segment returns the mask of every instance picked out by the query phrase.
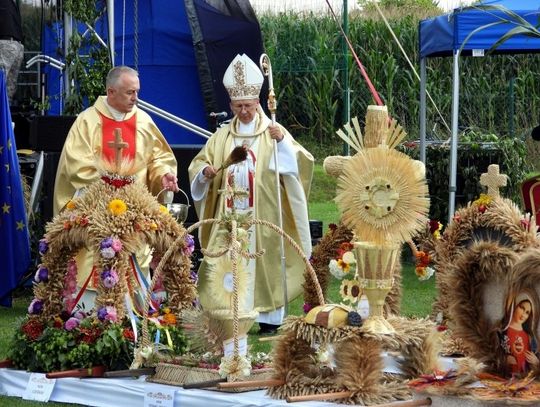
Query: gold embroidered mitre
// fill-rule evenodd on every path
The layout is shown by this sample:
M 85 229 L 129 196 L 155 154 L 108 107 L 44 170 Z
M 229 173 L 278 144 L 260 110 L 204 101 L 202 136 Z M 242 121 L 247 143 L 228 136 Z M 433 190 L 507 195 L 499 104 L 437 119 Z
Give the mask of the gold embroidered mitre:
M 229 95 L 231 100 L 236 100 L 257 99 L 259 95 L 264 79 L 263 75 L 259 68 L 246 54 L 242 54 L 235 57 L 228 67 L 223 78 L 223 83 Z

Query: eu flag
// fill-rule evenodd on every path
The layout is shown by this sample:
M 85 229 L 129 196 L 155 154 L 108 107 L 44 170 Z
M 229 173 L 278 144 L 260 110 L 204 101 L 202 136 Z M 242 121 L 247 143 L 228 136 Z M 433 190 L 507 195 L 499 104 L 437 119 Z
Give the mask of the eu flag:
M 18 160 L 5 80 L 5 73 L 0 68 L 0 305 L 10 307 L 11 303 L 11 291 L 16 288 L 30 263 L 30 248 L 28 226 Z

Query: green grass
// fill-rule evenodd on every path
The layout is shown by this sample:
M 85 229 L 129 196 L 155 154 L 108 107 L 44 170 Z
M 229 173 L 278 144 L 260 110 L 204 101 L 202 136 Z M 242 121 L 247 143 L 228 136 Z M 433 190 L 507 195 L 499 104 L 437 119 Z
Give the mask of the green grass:
M 435 299 L 436 291 L 434 278 L 424 282 L 419 281 L 414 272 L 414 266 L 405 259 L 402 270 L 402 315 L 410 317 L 426 317 L 431 312 L 431 306 Z M 328 228 L 328 224 L 339 222 L 339 213 L 336 205 L 333 200 L 335 193 L 335 180 L 324 173 L 321 164 L 315 164 L 314 177 L 309 203 L 309 214 L 311 220 L 319 220 L 323 222 L 323 234 Z M 0 308 L 0 360 L 6 358 L 8 352 L 10 339 L 21 318 L 25 316 L 32 293 L 28 289 L 17 292 L 14 301 L 13 307 L 9 309 Z M 252 351 L 270 352 L 272 346 L 272 342 L 259 342 L 259 338 L 256 332 L 258 328 L 256 324 L 250 332 L 249 340 Z M 27 407 L 44 406 L 46 403 L 32 402 L 12 397 L 0 396 L 0 405 L 14 407 L 23 406 Z M 328 289 L 327 300 L 334 302 L 340 302 L 339 290 L 341 281 L 333 279 Z M 301 315 L 303 311 L 303 299 L 301 295 L 289 304 L 289 315 Z M 47 406 L 77 406 L 73 404 L 56 403 L 48 403 Z

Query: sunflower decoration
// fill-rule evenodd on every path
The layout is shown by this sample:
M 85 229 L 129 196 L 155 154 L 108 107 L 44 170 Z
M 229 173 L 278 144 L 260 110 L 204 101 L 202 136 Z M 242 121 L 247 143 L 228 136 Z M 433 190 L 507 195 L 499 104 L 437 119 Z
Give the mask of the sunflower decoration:
M 343 214 L 342 219 L 344 224 L 353 229 L 359 240 L 370 241 L 380 244 L 389 241 L 406 241 L 410 239 L 426 225 L 429 206 L 428 189 L 424 175 L 408 156 L 400 152 L 383 147 L 364 149 L 350 159 L 338 181 L 336 201 Z
M 352 304 L 357 303 L 361 296 L 363 291 L 361 286 L 357 278 L 352 280 L 343 280 L 340 287 L 340 294 L 343 300 Z
M 214 263 L 210 266 L 208 275 L 209 289 L 213 294 L 214 300 L 214 309 L 231 309 L 233 301 L 234 285 L 235 285 L 232 268 L 232 264 L 229 256 L 225 255 L 216 258 Z M 248 273 L 246 269 L 247 261 L 243 259 L 237 263 L 237 283 L 238 297 L 241 301 L 247 297 L 248 285 Z M 246 308 L 240 304 L 240 308 Z
M 361 133 L 357 118 L 344 126 L 344 130 L 338 130 L 337 134 L 354 149 L 358 152 L 348 160 L 341 160 L 342 166 L 338 180 L 336 201 L 342 213 L 342 222 L 355 232 L 357 240 L 373 242 L 379 244 L 390 241 L 405 242 L 423 228 L 428 219 L 427 215 L 429 207 L 428 189 L 425 177 L 425 168 L 423 164 L 394 149 L 405 137 L 407 133 L 393 119 L 389 120 L 386 106 L 368 106 L 364 137 Z

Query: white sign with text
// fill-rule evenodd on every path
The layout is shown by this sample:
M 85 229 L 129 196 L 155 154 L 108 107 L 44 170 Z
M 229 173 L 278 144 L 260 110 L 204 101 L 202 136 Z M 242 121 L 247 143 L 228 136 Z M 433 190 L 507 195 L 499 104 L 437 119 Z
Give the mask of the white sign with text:
M 174 400 L 176 391 L 175 389 L 157 385 L 145 385 L 144 407 L 174 407 Z
M 45 374 L 41 373 L 31 373 L 28 383 L 22 398 L 26 400 L 31 400 L 35 401 L 48 402 L 52 393 L 57 379 L 50 379 L 46 378 Z

